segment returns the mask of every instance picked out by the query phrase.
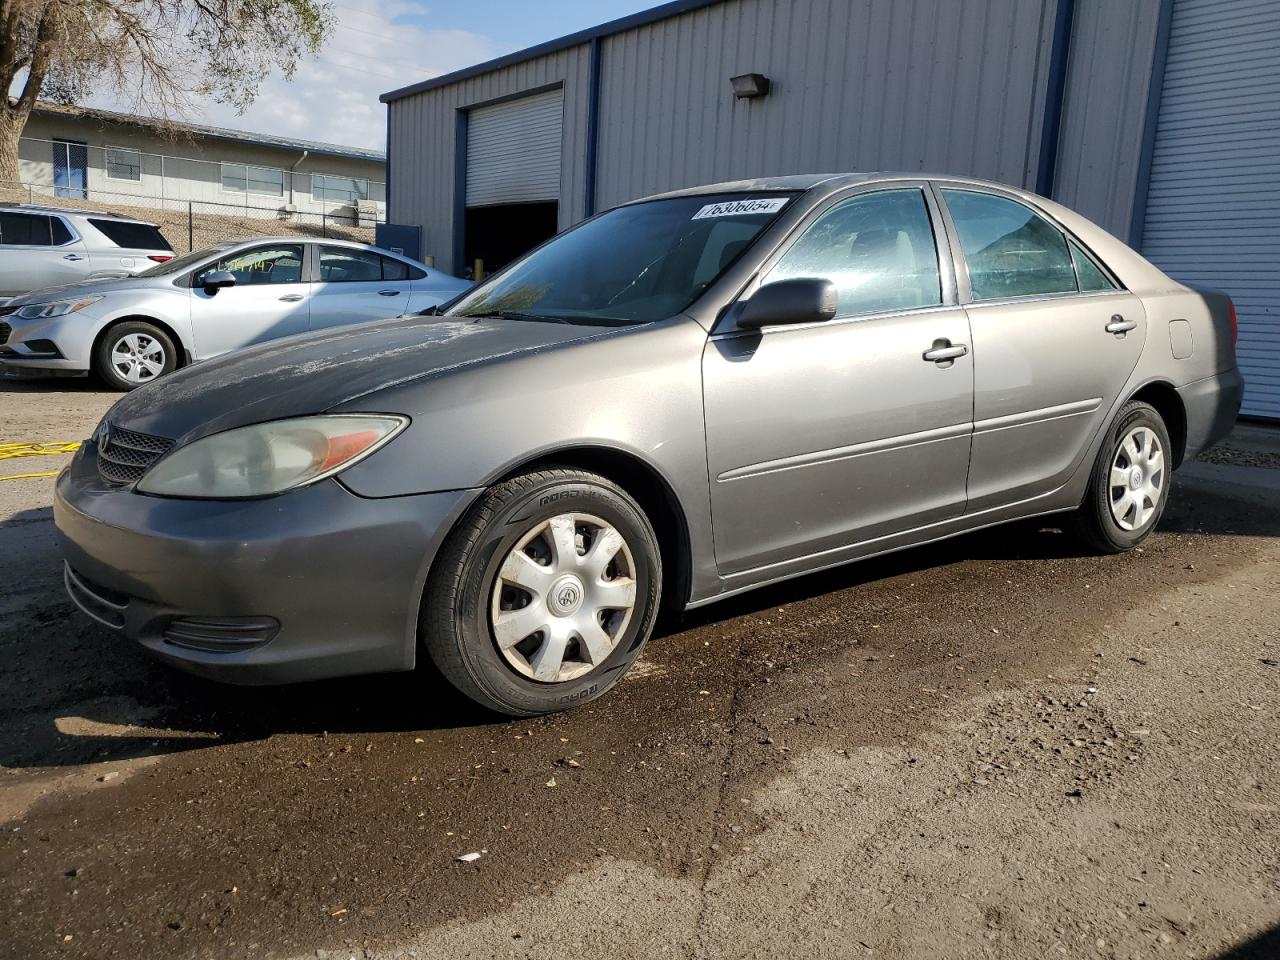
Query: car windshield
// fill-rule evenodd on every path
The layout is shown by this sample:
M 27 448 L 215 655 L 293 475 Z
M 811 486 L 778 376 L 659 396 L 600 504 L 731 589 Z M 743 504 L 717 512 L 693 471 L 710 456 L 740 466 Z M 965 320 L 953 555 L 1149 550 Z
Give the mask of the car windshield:
M 231 248 L 234 244 L 221 244 L 195 251 L 158 264 L 136 275 L 140 277 L 160 277 L 178 273 L 226 250 Z
M 633 324 L 659 320 L 682 312 L 745 250 L 786 205 L 794 194 L 734 193 L 692 196 L 652 201 L 616 208 L 550 241 L 454 304 L 448 311 L 451 315 L 474 316 L 496 315 L 539 320 L 579 320 Z

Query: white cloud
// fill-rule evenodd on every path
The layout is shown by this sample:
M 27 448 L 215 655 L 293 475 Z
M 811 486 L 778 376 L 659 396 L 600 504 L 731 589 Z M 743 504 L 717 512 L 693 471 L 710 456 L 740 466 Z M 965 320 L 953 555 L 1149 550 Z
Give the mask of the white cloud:
M 364 0 L 334 6 L 338 24 L 318 57 L 300 63 L 291 83 L 276 75 L 264 82 L 254 103 L 241 115 L 231 108 L 210 101 L 206 108 L 186 117 L 189 121 L 265 133 L 379 149 L 384 149 L 386 106 L 378 101 L 379 94 L 495 57 L 509 51 L 487 36 L 457 29 L 430 29 L 397 20 L 423 11 L 420 5 L 402 0 Z M 94 106 L 120 109 L 120 104 L 95 101 Z

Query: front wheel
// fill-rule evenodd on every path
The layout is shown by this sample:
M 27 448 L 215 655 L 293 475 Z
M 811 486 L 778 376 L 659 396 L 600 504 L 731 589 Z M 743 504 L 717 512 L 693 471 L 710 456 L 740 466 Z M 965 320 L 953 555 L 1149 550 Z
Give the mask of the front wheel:
M 127 321 L 110 328 L 100 341 L 93 357 L 94 372 L 110 386 L 121 391 L 132 390 L 174 370 L 177 365 L 177 352 L 174 344 L 166 333 L 154 325 L 139 321 Z
M 555 468 L 523 474 L 488 489 L 445 542 L 428 583 L 420 623 L 423 645 L 438 669 L 457 689 L 489 709 L 516 717 L 555 712 L 597 698 L 617 683 L 642 651 L 658 612 L 662 575 L 660 554 L 653 528 L 638 504 L 622 489 L 603 476 L 573 469 Z
M 1173 453 L 1167 429 L 1159 412 L 1147 403 L 1134 400 L 1122 408 L 1099 452 L 1085 499 L 1075 516 L 1075 531 L 1090 545 L 1102 552 L 1117 553 L 1129 550 L 1141 543 L 1155 528 L 1166 506 L 1171 480 Z

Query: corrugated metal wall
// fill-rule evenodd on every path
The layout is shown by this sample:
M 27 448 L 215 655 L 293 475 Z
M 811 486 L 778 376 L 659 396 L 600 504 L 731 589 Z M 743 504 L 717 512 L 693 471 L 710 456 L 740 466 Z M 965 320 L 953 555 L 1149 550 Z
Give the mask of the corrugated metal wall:
M 589 81 L 589 45 L 583 45 L 391 102 L 389 113 L 389 172 L 392 179 L 389 218 L 394 223 L 418 225 L 422 228 L 422 256 L 434 256 L 441 269 L 454 270 L 453 257 L 455 191 L 458 186 L 456 166 L 457 111 L 559 83 L 564 91 L 563 149 L 560 224 L 562 228 L 582 219 L 585 213 L 583 184 L 586 153 L 586 124 Z
M 970 174 L 1034 188 L 1057 4 L 1068 0 L 730 0 L 603 38 L 596 195 L 597 209 L 663 190 L 731 178 L 805 172 L 895 169 Z M 1067 77 L 1056 196 L 1123 237 L 1130 225 L 1159 0 L 1076 0 L 1074 51 Z M 423 227 L 423 253 L 452 269 L 456 113 L 487 101 L 557 82 L 565 85 L 561 227 L 584 216 L 590 43 L 395 100 L 390 105 L 391 220 Z M 761 71 L 774 81 L 771 95 L 759 101 L 734 101 L 728 78 Z
M 1142 252 L 1176 278 L 1226 291 L 1236 304 L 1240 320 L 1239 363 L 1247 385 L 1242 413 L 1280 419 L 1280 52 L 1280 13 L 1275 0 L 1175 0 L 1148 194 Z
M 725 179 L 793 173 L 886 169 L 950 171 L 1028 185 L 1034 178 L 1052 27 L 1052 0 L 739 0 L 628 31 L 604 40 L 597 198 L 601 207 L 662 190 Z M 728 78 L 748 72 L 764 73 L 774 82 L 771 94 L 759 101 L 734 101 Z
M 1129 239 L 1158 20 L 1160 0 L 1075 0 L 1072 41 L 1060 134 L 1054 197 L 1124 240 Z

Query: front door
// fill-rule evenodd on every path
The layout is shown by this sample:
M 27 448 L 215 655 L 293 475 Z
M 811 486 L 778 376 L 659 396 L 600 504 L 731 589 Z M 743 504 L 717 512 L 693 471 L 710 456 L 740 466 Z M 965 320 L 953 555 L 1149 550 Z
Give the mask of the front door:
M 1142 352 L 1147 326 L 1142 300 L 1119 287 L 1075 239 L 1015 198 L 982 190 L 943 187 L 941 192 L 963 251 L 969 315 L 977 363 L 975 381 L 973 452 L 969 480 L 969 512 L 1051 494 L 1071 478 L 1090 442 L 1103 426 Z
M 762 269 L 762 284 L 797 277 L 824 277 L 836 284 L 839 294 L 838 317 L 824 324 L 715 333 L 704 352 L 704 395 L 716 557 L 724 576 L 779 566 L 962 514 L 970 446 L 974 359 L 969 350 L 969 325 L 964 311 L 955 305 L 951 269 L 942 270 L 934 237 L 936 210 L 920 184 L 840 198 L 817 212 L 798 240 Z
M 305 332 L 308 328 L 310 285 L 304 281 L 304 245 L 287 243 L 265 245 L 240 251 L 202 269 L 193 277 L 191 291 L 191 324 L 196 359 L 206 359 L 231 350 L 289 335 Z M 236 279 L 236 285 L 209 292 L 202 287 L 202 277 L 215 271 L 229 271 Z

